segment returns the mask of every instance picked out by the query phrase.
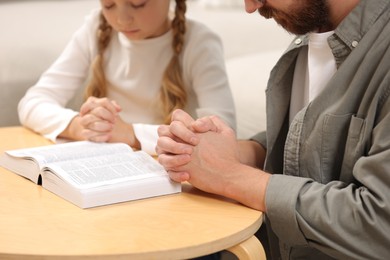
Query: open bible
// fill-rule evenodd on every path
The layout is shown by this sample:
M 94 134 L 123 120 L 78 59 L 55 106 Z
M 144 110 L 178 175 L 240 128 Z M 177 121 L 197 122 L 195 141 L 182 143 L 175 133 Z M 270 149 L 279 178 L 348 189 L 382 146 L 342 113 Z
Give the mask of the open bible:
M 85 141 L 79 141 L 60 144 L 43 146 L 39 147 L 6 151 L 0 158 L 0 165 L 9 170 L 29 179 L 37 184 L 80 207 L 87 208 L 133 200 L 176 193 L 181 192 L 181 185 L 170 180 L 169 176 L 165 170 L 153 157 L 142 151 L 134 151 L 128 145 L 121 143 L 96 143 Z

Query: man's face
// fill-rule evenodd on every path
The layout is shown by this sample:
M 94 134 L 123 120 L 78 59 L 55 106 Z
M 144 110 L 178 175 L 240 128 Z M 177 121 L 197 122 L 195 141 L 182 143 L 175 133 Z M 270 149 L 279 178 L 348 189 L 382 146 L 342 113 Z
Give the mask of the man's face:
M 294 34 L 303 34 L 315 31 L 325 31 L 333 28 L 332 27 L 329 18 L 329 9 L 327 4 L 327 0 L 297 0 L 293 1 L 279 0 L 267 0 L 263 1 L 251 0 L 247 0 L 245 1 L 248 12 L 248 3 L 254 5 L 253 1 L 258 2 L 258 12 L 267 19 L 272 18 L 286 30 Z

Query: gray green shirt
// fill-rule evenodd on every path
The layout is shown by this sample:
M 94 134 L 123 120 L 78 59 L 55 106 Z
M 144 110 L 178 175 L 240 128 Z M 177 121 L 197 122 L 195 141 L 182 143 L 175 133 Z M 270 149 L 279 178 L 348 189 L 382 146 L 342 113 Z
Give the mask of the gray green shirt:
M 279 256 L 283 259 L 384 259 L 390 256 L 390 61 L 390 0 L 361 0 L 357 7 L 346 17 L 328 40 L 337 64 L 338 69 L 325 88 L 312 102 L 298 113 L 289 126 L 289 108 L 295 64 L 298 54 L 307 44 L 307 36 L 298 36 L 272 70 L 266 92 L 267 106 L 267 131 L 259 134 L 253 138 L 267 148 L 265 170 L 273 174 L 268 185 L 266 196 L 266 205 L 267 209 L 266 222 L 270 237 L 271 250 L 274 257 Z

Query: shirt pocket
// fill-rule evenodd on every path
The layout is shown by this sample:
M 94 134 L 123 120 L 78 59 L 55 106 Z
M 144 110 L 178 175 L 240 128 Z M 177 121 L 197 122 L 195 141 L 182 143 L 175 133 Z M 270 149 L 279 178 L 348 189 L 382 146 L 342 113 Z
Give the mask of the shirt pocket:
M 353 141 L 348 141 L 348 139 L 351 139 L 349 135 L 349 128 L 350 128 L 353 116 L 352 114 L 337 115 L 331 114 L 327 114 L 323 120 L 322 131 L 321 149 L 320 166 L 320 178 L 322 183 L 327 183 L 333 180 L 339 180 L 343 163 L 344 157 L 347 151 L 347 143 L 350 147 Z
M 364 119 L 356 117 L 357 116 L 352 116 L 348 132 L 348 135 L 345 149 L 343 162 L 341 170 L 340 179 L 341 181 L 349 183 L 354 181 L 353 173 L 353 169 L 356 162 L 363 155 L 364 151 L 363 146 L 363 136 L 366 123 Z

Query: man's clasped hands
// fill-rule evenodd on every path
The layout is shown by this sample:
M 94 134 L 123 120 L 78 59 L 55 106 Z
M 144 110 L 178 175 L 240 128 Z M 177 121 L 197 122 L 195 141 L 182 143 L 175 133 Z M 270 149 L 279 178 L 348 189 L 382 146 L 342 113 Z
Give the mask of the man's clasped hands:
M 175 110 L 172 116 L 171 125 L 161 125 L 158 130 L 159 137 L 156 148 L 158 159 L 168 172 L 172 180 L 179 182 L 186 181 L 201 190 L 231 198 L 248 206 L 265 212 L 265 191 L 270 175 L 260 170 L 265 159 L 265 151 L 260 144 L 253 141 L 238 141 L 234 131 L 219 118 L 215 116 L 209 116 L 195 120 L 188 114 L 182 110 Z

